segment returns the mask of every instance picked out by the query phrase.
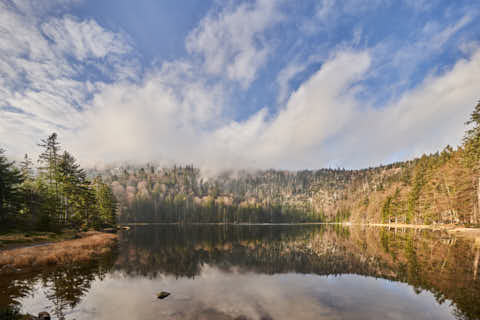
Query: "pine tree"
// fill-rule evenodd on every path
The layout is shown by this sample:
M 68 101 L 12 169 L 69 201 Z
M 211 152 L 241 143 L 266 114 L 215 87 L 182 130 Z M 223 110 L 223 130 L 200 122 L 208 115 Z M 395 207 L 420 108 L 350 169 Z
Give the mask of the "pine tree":
M 20 171 L 14 166 L 14 162 L 9 162 L 4 154 L 4 150 L 0 148 L 0 221 L 4 222 L 10 217 L 15 216 L 19 211 L 21 207 L 23 195 L 21 184 L 24 180 L 24 178 Z
M 466 123 L 466 125 L 473 125 L 470 129 L 466 131 L 464 138 L 464 145 L 466 154 L 467 164 L 472 167 L 478 167 L 480 158 L 480 101 L 479 101 L 471 114 L 470 119 Z
M 49 192 L 53 193 L 53 197 L 48 197 L 52 199 L 49 204 L 51 214 L 58 219 L 59 210 L 60 208 L 59 189 L 58 178 L 58 164 L 59 160 L 60 144 L 57 140 L 57 133 L 53 133 L 46 139 L 42 139 L 40 144 L 37 145 L 45 149 L 39 156 L 38 162 L 42 165 L 38 168 L 41 175 L 44 175 L 48 182 Z
M 24 179 L 22 186 L 24 194 L 24 202 L 23 206 L 22 213 L 30 215 L 34 212 L 34 208 L 36 207 L 35 201 L 37 190 L 36 192 L 35 187 L 33 173 L 33 161 L 29 158 L 28 154 L 24 154 L 24 160 L 20 164 L 20 171 Z
M 472 219 L 471 219 L 473 223 L 478 223 L 480 219 L 479 214 L 480 216 L 480 100 L 479 100 L 472 113 L 469 120 L 465 123 L 468 125 L 474 125 L 468 130 L 467 130 L 464 138 L 465 160 L 467 167 L 471 168 L 474 172 L 473 183 L 473 190 L 475 191 L 476 205 L 474 209 L 474 213 Z
M 116 215 L 117 203 L 114 195 L 111 188 L 106 184 L 102 181 L 101 177 L 97 177 L 95 181 L 96 189 L 96 200 L 100 221 L 103 226 L 114 226 L 116 223 Z
M 65 150 L 58 162 L 58 171 L 57 175 L 61 188 L 61 207 L 63 223 L 68 223 L 69 217 L 75 214 L 81 205 L 81 201 L 79 201 L 79 195 L 83 193 L 88 186 L 85 170 L 81 169 L 75 158 L 71 154 L 66 151 Z
M 26 179 L 31 179 L 33 175 L 33 161 L 29 158 L 28 154 L 26 154 L 24 155 L 24 159 L 20 164 L 20 170 L 23 175 L 25 178 Z

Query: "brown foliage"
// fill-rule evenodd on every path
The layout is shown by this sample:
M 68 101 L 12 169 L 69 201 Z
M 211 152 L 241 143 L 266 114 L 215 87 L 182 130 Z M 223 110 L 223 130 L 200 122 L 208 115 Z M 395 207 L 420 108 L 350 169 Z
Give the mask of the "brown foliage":
M 26 268 L 49 265 L 56 265 L 73 263 L 77 262 L 86 261 L 95 257 L 109 252 L 114 244 L 117 236 L 112 234 L 93 232 L 83 234 L 81 239 L 71 240 L 51 244 L 8 250 L 0 252 L 0 272 L 10 268 L 1 268 L 7 266 L 18 268 Z

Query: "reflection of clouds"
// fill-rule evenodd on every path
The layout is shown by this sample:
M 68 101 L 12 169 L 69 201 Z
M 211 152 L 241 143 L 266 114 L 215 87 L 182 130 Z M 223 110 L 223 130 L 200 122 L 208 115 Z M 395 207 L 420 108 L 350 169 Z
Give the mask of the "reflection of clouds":
M 251 273 L 225 272 L 215 267 L 204 265 L 201 274 L 193 279 L 169 276 L 154 278 L 123 276 L 119 273 L 108 275 L 104 281 L 95 281 L 85 298 L 66 319 L 170 319 L 358 319 L 453 319 L 450 307 L 445 303 L 439 307 L 432 294 L 426 292 L 416 295 L 409 285 L 385 280 L 353 275 L 327 276 L 288 274 L 266 275 Z M 37 291 L 37 296 L 23 300 L 27 312 L 37 312 L 40 305 L 39 301 L 46 301 L 41 291 Z M 156 300 L 156 293 L 162 290 L 170 291 L 172 295 L 164 300 Z M 38 303 L 32 304 L 30 299 L 34 299 Z

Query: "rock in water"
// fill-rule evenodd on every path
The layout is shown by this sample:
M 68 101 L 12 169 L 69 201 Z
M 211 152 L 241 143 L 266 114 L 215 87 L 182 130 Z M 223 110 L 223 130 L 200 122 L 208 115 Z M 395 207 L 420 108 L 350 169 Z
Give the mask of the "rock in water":
M 161 292 L 157 294 L 158 299 L 164 299 L 170 295 L 170 293 L 165 291 L 161 291 Z
M 38 319 L 41 320 L 50 320 L 51 318 L 48 312 L 40 312 L 38 315 Z

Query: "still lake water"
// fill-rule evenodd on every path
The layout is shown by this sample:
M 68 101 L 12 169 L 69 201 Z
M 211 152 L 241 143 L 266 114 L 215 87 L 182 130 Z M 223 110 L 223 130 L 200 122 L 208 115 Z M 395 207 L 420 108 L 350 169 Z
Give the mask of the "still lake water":
M 0 278 L 0 305 L 19 304 L 22 311 L 36 314 L 47 309 L 56 319 L 232 319 L 472 319 L 480 319 L 480 288 L 479 271 L 480 243 L 439 232 L 414 230 L 318 225 L 297 226 L 275 225 L 250 226 L 238 225 L 193 225 L 189 226 L 169 225 L 135 226 L 119 234 L 118 251 L 100 260 L 68 267 L 39 270 L 35 272 Z M 172 294 L 164 300 L 156 299 L 156 293 L 166 290 Z

